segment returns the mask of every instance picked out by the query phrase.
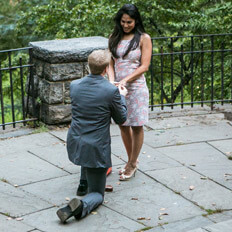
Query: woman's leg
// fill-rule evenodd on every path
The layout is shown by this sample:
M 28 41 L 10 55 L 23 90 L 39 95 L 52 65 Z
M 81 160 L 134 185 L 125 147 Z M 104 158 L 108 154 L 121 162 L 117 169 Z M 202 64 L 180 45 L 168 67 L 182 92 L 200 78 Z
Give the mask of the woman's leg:
M 130 158 L 132 154 L 132 131 L 130 126 L 118 126 L 120 127 L 121 135 L 123 142 L 127 153 L 128 159 L 128 163 L 130 160 Z
M 131 153 L 130 158 L 128 163 L 127 168 L 124 174 L 126 175 L 130 175 L 132 171 L 133 171 L 136 166 L 138 157 L 140 153 L 143 144 L 144 138 L 144 133 L 143 126 L 132 126 L 131 129 L 132 133 L 132 138 Z

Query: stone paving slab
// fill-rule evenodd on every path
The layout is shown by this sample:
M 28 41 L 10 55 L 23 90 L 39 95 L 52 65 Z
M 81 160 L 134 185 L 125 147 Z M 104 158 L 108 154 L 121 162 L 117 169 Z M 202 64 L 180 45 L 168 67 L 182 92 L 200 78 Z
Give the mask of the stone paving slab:
M 59 138 L 61 140 L 65 142 L 66 142 L 68 130 L 68 128 L 64 128 L 66 129 L 52 130 L 49 132 L 50 134 L 55 136 Z
M 21 189 L 49 202 L 54 205 L 60 205 L 64 204 L 68 202 L 67 200 L 76 197 L 76 191 L 79 184 L 79 182 L 80 174 L 75 174 L 73 175 L 69 175 L 44 181 L 20 187 L 20 189 Z
M 119 166 L 114 166 L 112 169 L 112 174 L 109 175 L 106 180 L 106 184 L 108 185 L 112 185 L 113 186 L 113 194 L 112 192 L 106 192 L 106 195 L 115 195 L 114 193 L 116 193 L 116 194 L 121 191 L 123 191 L 127 189 L 130 189 L 136 186 L 141 186 L 142 188 L 145 186 L 149 186 L 153 184 L 154 182 L 157 183 L 157 182 L 143 174 L 142 172 L 138 171 L 136 173 L 135 178 L 133 178 L 129 181 L 119 181 L 119 176 L 118 172 L 122 166 L 123 165 L 117 165 Z
M 139 223 L 132 220 L 126 216 L 124 216 L 103 206 L 101 206 L 97 209 L 97 213 L 88 215 L 87 217 L 79 221 L 77 221 L 73 218 L 69 220 L 67 224 L 61 224 L 57 217 L 56 212 L 58 208 L 56 207 L 46 210 L 45 210 L 23 217 L 25 223 L 38 229 L 42 231 L 51 232 L 68 232 L 85 231 L 108 232 L 113 231 L 120 232 L 126 232 L 139 230 L 145 227 Z
M 204 211 L 179 195 L 174 193 L 162 185 L 154 181 L 149 180 L 150 178 L 146 176 L 142 177 L 142 173 L 136 177 L 138 178 L 134 178 L 129 181 L 127 187 L 127 183 L 121 183 L 118 187 L 114 192 L 115 194 L 110 193 L 105 195 L 105 205 L 110 208 L 119 213 L 139 222 L 139 217 L 145 217 L 145 220 L 140 221 L 146 226 L 156 226 L 160 223 L 170 222 L 180 220 L 199 215 L 205 212 Z M 164 212 L 169 214 L 160 217 L 160 213 L 164 213 Z M 144 180 L 145 184 L 140 184 L 138 183 Z M 162 212 L 163 207 L 166 209 Z
M 189 231 L 186 232 L 207 232 L 207 231 L 201 228 L 199 228 Z
M 208 232 L 231 232 L 232 228 L 232 219 L 227 221 L 222 222 L 209 226 L 202 227 Z
M 206 217 L 208 218 L 212 221 L 216 223 L 223 222 L 221 221 L 226 221 L 232 219 L 232 210 L 228 211 L 224 211 L 221 213 L 220 213 L 209 215 Z
M 151 229 L 149 232 L 185 232 L 194 229 L 212 224 L 212 221 L 202 216 L 198 216 L 196 217 L 190 218 L 175 222 L 162 225 L 162 226 Z
M 188 116 L 177 117 L 159 118 L 155 120 L 149 120 L 149 121 L 146 125 L 154 130 L 165 129 L 176 128 L 192 126 L 211 125 L 216 125 L 218 122 L 225 121 L 224 116 L 223 114 L 208 114 L 204 115 Z
M 222 153 L 210 145 L 206 143 L 199 143 L 197 144 L 192 144 L 170 147 L 160 148 L 156 149 L 163 154 L 185 165 L 207 177 L 223 185 L 232 190 L 232 160 L 230 160 Z
M 201 175 L 185 167 L 178 167 L 170 169 L 153 171 L 148 171 L 147 174 L 153 177 L 162 183 L 170 188 L 174 191 L 179 193 L 190 201 L 195 202 L 200 206 L 204 207 L 206 209 L 213 209 L 211 210 L 220 209 L 232 209 L 232 192 L 229 190 L 223 187 L 208 179 L 201 179 Z M 189 190 L 190 186 L 194 186 L 194 190 Z
M 4 214 L 8 214 L 12 217 L 19 217 L 23 215 L 29 214 L 52 206 L 53 205 L 29 193 L 25 192 L 18 188 L 13 187 L 9 184 L 0 181 L 0 203 L 1 201 L 0 208 L 0 212 Z
M 5 216 L 4 216 L 0 214 L 0 231 L 3 232 L 27 232 L 33 230 L 33 232 L 34 232 L 34 227 L 32 227 L 28 225 L 26 225 L 20 221 L 18 221 L 14 219 L 9 219 L 9 217 Z
M 139 158 L 139 163 L 138 165 L 140 170 L 144 171 L 162 169 L 174 167 L 181 166 L 178 162 L 164 155 L 157 150 L 145 144 L 144 144 L 141 151 Z M 112 151 L 114 155 L 123 160 L 126 162 L 128 159 L 125 149 L 120 137 L 113 137 L 112 140 Z M 122 163 L 122 168 L 124 167 L 124 163 Z
M 193 143 L 197 142 L 214 140 L 227 139 L 231 139 L 232 137 L 232 132 L 231 127 L 228 123 L 224 122 L 221 122 L 217 124 L 216 125 L 192 126 L 180 128 L 175 128 L 167 130 L 154 130 L 148 131 L 145 135 L 145 144 L 149 145 L 153 147 L 158 147 L 174 145 L 179 145 L 189 143 Z
M 5 128 L 7 129 L 3 131 L 0 131 L 0 140 L 3 139 L 8 139 L 13 137 L 17 137 L 30 134 L 35 130 L 31 128 L 21 127 L 19 128 L 14 129 L 10 128 L 12 129 Z M 1 130 L 1 127 L 0 129 Z
M 37 156 L 60 168 L 61 169 L 66 171 L 70 173 L 75 173 L 80 172 L 80 167 L 76 165 L 75 165 L 69 160 L 66 148 L 66 144 L 60 141 L 54 144 L 48 145 L 50 146 L 45 146 L 41 148 L 30 148 L 32 149 L 28 150 Z
M 222 152 L 226 155 L 229 156 L 227 155 L 231 155 L 232 157 L 232 139 L 228 139 L 230 140 L 225 140 L 217 141 L 209 142 L 209 144 L 210 144 L 214 147 L 221 151 Z
M 4 140 L 0 140 L 0 159 L 2 155 L 3 155 L 20 152 L 21 151 L 26 151 L 30 149 L 31 148 L 36 148 L 34 147 L 41 148 L 59 142 L 59 140 L 52 135 L 48 133 L 37 133 L 39 134 L 34 134 L 23 136 L 21 137 L 8 139 Z
M 43 160 L 25 151 L 24 152 L 20 152 L 16 152 L 11 154 L 1 156 L 0 169 L 0 178 L 5 179 L 13 185 L 22 185 L 27 184 L 38 181 L 67 175 L 68 173 Z

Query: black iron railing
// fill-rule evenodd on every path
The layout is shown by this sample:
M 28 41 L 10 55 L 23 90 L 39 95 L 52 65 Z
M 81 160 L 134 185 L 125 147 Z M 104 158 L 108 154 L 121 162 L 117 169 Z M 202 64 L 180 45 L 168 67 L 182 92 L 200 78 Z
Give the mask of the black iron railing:
M 0 102 L 1 106 L 0 111 L 0 125 L 4 131 L 7 124 L 8 125 L 13 125 L 14 129 L 17 123 L 23 123 L 24 125 L 29 121 L 34 121 L 38 120 L 34 117 L 35 113 L 35 102 L 33 97 L 32 99 L 32 111 L 33 113 L 32 118 L 28 118 L 29 97 L 25 90 L 25 84 L 28 78 L 27 91 L 28 93 L 31 90 L 33 94 L 34 82 L 32 74 L 32 66 L 33 68 L 32 59 L 32 47 L 25 47 L 27 48 L 13 49 L 0 51 Z
M 152 111 L 154 107 L 161 107 L 162 110 L 166 106 L 173 108 L 175 106 L 180 105 L 182 109 L 184 105 L 190 105 L 199 104 L 202 106 L 205 104 L 210 104 L 212 111 L 214 103 L 232 103 L 232 34 L 212 34 L 210 35 L 184 36 L 152 38 L 153 50 L 150 68 L 150 78 L 148 78 L 148 85 L 150 88 L 150 106 Z

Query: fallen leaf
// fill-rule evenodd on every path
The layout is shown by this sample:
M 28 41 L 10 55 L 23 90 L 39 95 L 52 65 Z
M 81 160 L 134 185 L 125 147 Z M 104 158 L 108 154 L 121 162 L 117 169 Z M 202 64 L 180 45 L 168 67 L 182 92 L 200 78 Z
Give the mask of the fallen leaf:
M 189 185 L 189 190 L 193 190 L 195 188 L 192 184 L 190 187 Z
M 190 164 L 190 166 L 196 166 L 196 164 Z
M 143 151 L 142 154 L 146 154 L 146 151 Z
M 147 220 L 151 220 L 151 217 L 148 217 Z
M 159 216 L 158 219 L 161 220 L 164 218 L 161 216 Z
M 121 185 L 121 182 L 117 182 L 118 185 Z
M 185 175 L 184 177 L 183 175 L 182 179 L 186 179 Z
M 92 211 L 91 213 L 92 215 L 96 215 L 98 213 L 96 211 Z
M 159 210 L 163 211 L 167 209 L 166 208 L 162 208 Z
M 70 198 L 66 197 L 65 199 L 66 201 L 70 201 Z
M 109 203 L 107 202 L 109 201 L 104 201 L 105 204 Z
M 149 155 L 146 157 L 150 158 L 152 156 Z
M 167 213 L 163 212 L 165 213 L 160 213 L 160 215 L 168 215 L 168 213 Z
M 17 221 L 22 221 L 24 219 L 22 218 L 16 218 Z
M 143 217 L 139 217 L 139 218 L 136 219 L 138 220 L 145 220 L 147 218 Z
M 202 176 L 201 175 L 200 179 L 205 180 L 207 180 L 209 178 Z
M 232 155 L 232 152 L 225 152 L 226 155 Z
M 8 217 L 7 220 L 12 220 L 12 218 L 10 217 Z
M 15 183 L 14 187 L 18 187 L 17 183 L 16 185 Z
M 132 197 L 131 200 L 138 200 L 138 198 L 134 197 Z

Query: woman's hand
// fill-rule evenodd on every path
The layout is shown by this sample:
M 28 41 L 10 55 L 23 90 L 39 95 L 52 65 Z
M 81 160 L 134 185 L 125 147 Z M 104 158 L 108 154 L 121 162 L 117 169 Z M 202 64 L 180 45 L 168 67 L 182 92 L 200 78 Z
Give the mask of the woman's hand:
M 118 83 L 122 86 L 126 86 L 127 82 L 127 79 L 125 78 Z

